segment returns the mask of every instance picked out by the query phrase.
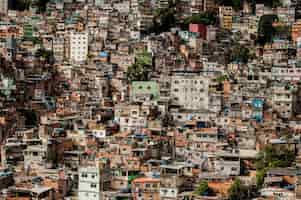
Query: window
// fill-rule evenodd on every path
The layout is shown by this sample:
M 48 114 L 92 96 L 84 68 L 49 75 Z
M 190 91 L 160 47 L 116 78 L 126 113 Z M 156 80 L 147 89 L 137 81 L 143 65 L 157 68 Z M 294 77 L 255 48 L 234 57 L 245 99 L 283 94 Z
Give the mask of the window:
M 146 183 L 148 184 L 145 184 L 146 189 L 147 188 L 150 188 L 150 184 Z
M 96 184 L 93 183 L 89 186 L 92 188 L 96 188 Z
M 86 173 L 82 173 L 81 177 L 87 178 L 87 174 Z

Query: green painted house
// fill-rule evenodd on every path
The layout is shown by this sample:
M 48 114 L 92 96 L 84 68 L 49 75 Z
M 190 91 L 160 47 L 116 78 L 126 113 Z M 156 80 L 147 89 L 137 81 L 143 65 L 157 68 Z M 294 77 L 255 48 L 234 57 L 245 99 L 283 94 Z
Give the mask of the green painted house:
M 160 92 L 158 83 L 154 81 L 133 81 L 131 87 L 131 100 L 135 102 L 153 101 L 157 101 L 158 100 L 160 96 Z

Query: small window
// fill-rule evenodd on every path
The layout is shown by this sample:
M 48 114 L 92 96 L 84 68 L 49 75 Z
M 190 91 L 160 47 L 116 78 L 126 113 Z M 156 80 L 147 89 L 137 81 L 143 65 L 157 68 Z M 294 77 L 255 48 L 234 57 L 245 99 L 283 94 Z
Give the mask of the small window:
M 89 186 L 92 188 L 96 188 L 96 184 L 93 183 Z

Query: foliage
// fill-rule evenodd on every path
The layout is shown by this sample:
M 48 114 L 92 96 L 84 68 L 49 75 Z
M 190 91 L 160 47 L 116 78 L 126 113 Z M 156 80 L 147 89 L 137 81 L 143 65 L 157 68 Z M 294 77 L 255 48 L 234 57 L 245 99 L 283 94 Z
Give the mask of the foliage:
M 243 200 L 250 199 L 250 197 L 249 188 L 247 186 L 243 185 L 239 179 L 236 179 L 229 189 L 228 194 L 229 192 L 229 200 Z
M 273 26 L 273 22 L 274 22 L 279 19 L 277 15 L 264 15 L 260 18 L 258 26 L 258 36 L 257 40 L 259 44 L 263 45 L 272 41 L 272 39 L 276 32 L 276 30 Z
M 281 6 L 281 1 L 279 0 L 264 0 L 263 2 L 265 6 L 266 6 L 270 7 L 275 8 L 279 6 Z
M 291 30 L 289 26 L 276 26 L 275 29 L 275 35 L 281 37 L 281 38 L 285 38 L 290 40 L 291 38 Z
M 204 195 L 208 195 L 210 191 L 210 189 L 208 185 L 208 182 L 207 181 L 203 181 L 201 182 L 200 182 L 198 186 L 194 192 L 196 194 L 201 196 Z
M 162 126 L 166 128 L 169 127 L 171 127 L 175 125 L 174 120 L 171 114 L 167 113 L 163 115 L 161 122 L 162 122 Z
M 12 5 L 11 9 L 14 10 L 21 11 L 28 10 L 30 6 L 31 2 L 31 0 L 14 0 L 13 2 L 12 0 L 11 7 Z
M 264 179 L 265 176 L 267 171 L 272 168 L 283 167 L 287 167 L 291 166 L 295 159 L 295 152 L 284 147 L 275 148 L 275 147 L 271 145 L 267 145 L 258 155 L 258 157 L 256 161 L 256 167 L 257 173 L 256 177 L 257 181 L 257 186 L 260 187 L 262 186 Z
M 176 12 L 176 3 L 174 3 L 171 1 L 170 0 L 168 8 L 160 9 L 159 9 L 155 11 L 156 13 L 153 20 L 153 25 L 149 28 L 148 33 L 152 33 L 159 34 L 163 32 L 169 31 L 169 29 L 175 26 L 176 22 L 176 16 L 175 18 Z
M 38 58 L 43 58 L 46 62 L 47 63 L 52 64 L 53 62 L 53 52 L 42 48 L 41 48 L 37 50 L 35 54 L 35 57 Z
M 184 20 L 183 25 L 187 27 L 191 23 L 197 24 L 212 25 L 216 23 L 217 21 L 217 14 L 215 12 L 207 11 L 199 14 L 195 14 L 185 19 Z
M 243 1 L 239 0 L 232 0 L 232 4 L 234 9 L 237 10 L 239 10 L 241 7 L 241 2 Z
M 47 3 L 51 0 L 37 0 L 36 3 L 37 9 L 38 7 L 38 12 L 40 13 L 44 13 L 46 11 L 47 5 Z
M 229 76 L 227 74 L 223 74 L 219 76 L 214 80 L 220 83 L 225 82 L 223 81 L 229 80 Z
M 128 81 L 147 81 L 148 79 L 148 74 L 149 74 L 147 70 L 146 71 L 145 67 L 139 64 L 136 63 L 128 67 L 127 73 L 127 77 Z
M 149 72 L 150 68 L 152 65 L 152 57 L 149 53 L 144 50 L 136 55 L 136 62 L 132 65 L 128 67 L 127 73 L 127 77 L 128 81 L 147 81 L 149 78 Z
M 232 6 L 235 10 L 240 10 L 242 1 L 240 0 L 219 0 L 218 3 L 222 5 L 228 6 Z
M 19 110 L 25 118 L 25 125 L 31 127 L 36 126 L 38 122 L 38 118 L 36 112 L 34 110 L 30 110 L 22 109 L 20 110 Z
M 152 65 L 152 55 L 148 52 L 146 50 L 142 50 L 144 51 L 138 53 L 136 57 L 136 63 L 137 63 L 144 66 L 148 66 Z
M 249 49 L 244 46 L 239 45 L 235 45 L 233 49 L 231 51 L 230 56 L 230 60 L 232 61 L 241 62 L 239 63 L 244 63 L 246 64 L 251 57 L 251 55 Z

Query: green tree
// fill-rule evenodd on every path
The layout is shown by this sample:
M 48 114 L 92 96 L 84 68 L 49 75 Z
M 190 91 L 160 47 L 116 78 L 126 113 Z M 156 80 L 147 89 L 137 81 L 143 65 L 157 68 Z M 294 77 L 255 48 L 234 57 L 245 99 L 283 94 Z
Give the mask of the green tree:
M 264 177 L 265 177 L 267 171 L 272 168 L 283 167 L 288 167 L 292 165 L 295 159 L 295 152 L 285 147 L 281 147 L 277 148 L 271 145 L 267 145 L 258 155 L 257 159 L 256 160 L 256 168 L 257 172 L 256 175 L 257 187 L 261 187 L 264 181 Z
M 231 51 L 230 56 L 230 60 L 233 61 L 244 63 L 246 64 L 251 57 L 251 55 L 249 49 L 243 46 L 239 45 L 235 45 L 233 49 Z
M 16 0 L 11 4 L 12 6 L 12 10 L 22 11 L 27 10 L 28 10 L 31 4 L 31 0 Z
M 151 69 L 152 63 L 152 55 L 145 50 L 142 51 L 137 53 L 135 59 L 135 63 L 132 65 L 128 67 L 127 74 L 127 80 L 131 82 L 132 81 L 147 81 L 149 78 L 149 73 Z
M 44 59 L 46 63 L 51 64 L 53 64 L 54 61 L 53 52 L 45 49 L 43 48 L 41 48 L 37 50 L 35 54 L 35 57 L 40 59 L 42 58 Z
M 132 82 L 133 81 L 147 81 L 148 79 L 149 72 L 148 71 L 143 65 L 135 63 L 135 64 L 132 65 L 128 67 L 127 73 L 127 77 L 128 81 Z
M 184 19 L 183 24 L 184 28 L 188 28 L 188 25 L 192 23 L 197 24 L 212 25 L 216 23 L 217 19 L 217 14 L 215 12 L 209 11 L 207 11 L 199 14 L 195 14 L 191 16 Z
M 151 66 L 152 64 L 152 57 L 151 53 L 150 53 L 145 50 L 144 50 L 141 52 L 137 53 L 136 59 L 136 63 L 137 63 L 144 66 Z
M 241 2 L 243 1 L 240 0 L 232 0 L 232 4 L 234 9 L 236 10 L 240 10 L 241 6 Z
M 232 6 L 234 9 L 235 10 L 237 11 L 240 10 L 241 6 L 241 3 L 244 1 L 240 0 L 218 0 L 218 4 L 226 6 Z
M 262 45 L 263 45 L 272 41 L 272 39 L 276 32 L 276 30 L 273 26 L 273 23 L 278 20 L 278 16 L 276 15 L 262 15 L 259 21 L 258 28 L 258 33 L 257 42 Z
M 194 193 L 201 196 L 206 195 L 208 195 L 210 191 L 210 189 L 208 185 L 208 182 L 206 181 L 201 181 L 198 186 L 195 190 Z
M 166 128 L 174 126 L 175 124 L 173 117 L 170 113 L 165 113 L 162 117 L 161 122 L 163 127 Z
M 47 5 L 47 3 L 51 0 L 36 0 L 36 2 L 35 2 L 38 9 L 39 14 L 40 13 L 44 13 L 46 11 Z
M 245 200 L 250 199 L 250 194 L 249 190 L 247 186 L 243 185 L 239 179 L 236 179 L 229 189 L 228 194 L 229 192 L 229 200 Z
M 153 19 L 153 24 L 149 29 L 147 32 L 148 33 L 152 33 L 159 34 L 163 32 L 169 31 L 170 29 L 176 25 L 176 16 L 175 18 L 176 12 L 175 7 L 168 7 L 170 8 L 160 9 L 159 9 L 155 11 L 156 13 Z
M 270 7 L 275 8 L 279 6 L 281 6 L 281 1 L 279 0 L 265 0 L 264 3 L 265 5 Z
M 23 117 L 24 115 L 25 121 L 25 125 L 30 127 L 37 126 L 38 122 L 38 118 L 36 112 L 34 110 L 24 109 L 20 109 L 19 112 L 20 112 Z

